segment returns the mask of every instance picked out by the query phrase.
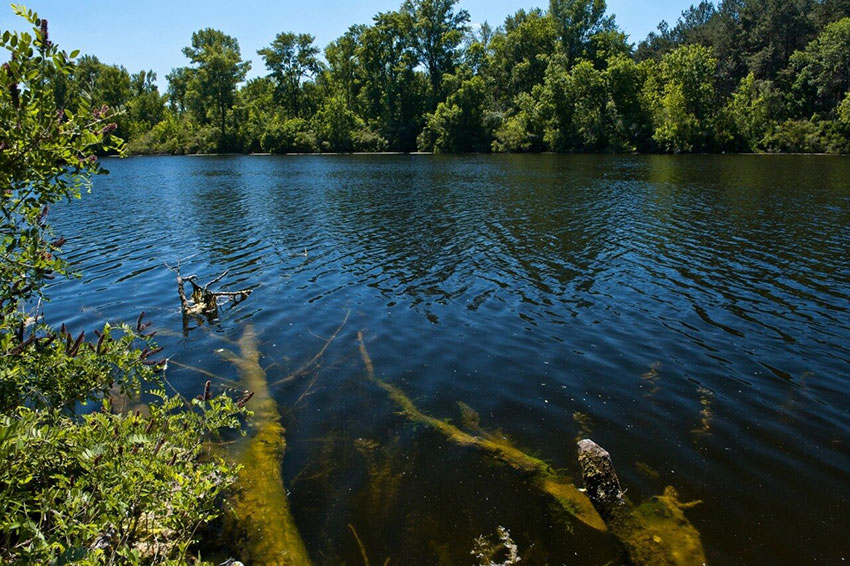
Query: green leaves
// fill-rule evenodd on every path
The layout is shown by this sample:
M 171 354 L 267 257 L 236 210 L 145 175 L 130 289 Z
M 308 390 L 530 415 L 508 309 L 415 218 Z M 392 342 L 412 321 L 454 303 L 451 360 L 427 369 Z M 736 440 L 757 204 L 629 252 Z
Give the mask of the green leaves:
M 39 303 L 46 280 L 69 273 L 60 255 L 64 239 L 55 237 L 48 222 L 51 205 L 79 197 L 100 169 L 95 155 L 101 151 L 123 152 L 123 142 L 111 134 L 118 111 L 75 90 L 65 95 L 60 106 L 55 88 L 71 70 L 77 50 L 69 56 L 47 41 L 37 14 L 16 5 L 13 10 L 35 26 L 32 34 L 4 32 L 1 44 L 11 55 L 0 73 L 0 346 L 0 564 L 186 564 L 198 527 L 217 515 L 221 492 L 234 481 L 236 469 L 210 454 L 207 443 L 225 428 L 237 428 L 248 412 L 225 395 L 189 404 L 181 397 L 168 397 L 162 388 L 154 392 L 159 401 L 146 409 L 150 416 L 142 416 L 142 410 L 113 414 L 111 399 L 136 400 L 144 384 L 157 383 L 164 366 L 140 316 L 136 327 L 106 325 L 93 336 L 45 325 Z M 101 71 L 111 87 L 98 93 L 119 104 L 130 88 L 130 76 L 115 66 L 100 69 L 93 58 L 83 58 L 79 69 Z
M 225 149 L 227 132 L 226 128 L 227 116 L 234 103 L 238 84 L 243 81 L 251 66 L 251 62 L 242 60 L 238 40 L 218 30 L 207 28 L 193 33 L 191 46 L 184 48 L 183 52 L 197 67 L 184 70 L 183 94 L 200 123 L 205 124 L 211 121 L 217 122 L 220 128 L 219 149 Z
M 270 46 L 256 52 L 263 57 L 266 66 L 270 72 L 270 76 L 276 83 L 278 99 L 285 104 L 291 116 L 295 117 L 299 116 L 299 101 L 302 81 L 315 76 L 320 71 L 320 65 L 318 57 L 319 49 L 314 45 L 315 37 L 309 34 L 279 33 Z
M 89 176 L 100 170 L 91 156 L 107 147 L 120 151 L 120 147 L 102 135 L 102 125 L 111 115 L 94 116 L 86 112 L 77 114 L 58 109 L 49 79 L 69 71 L 67 56 L 52 44 L 43 45 L 36 57 L 32 37 L 42 32 L 35 28 L 32 33 L 4 32 L 4 45 L 10 56 L 10 62 L 3 67 L 2 80 L 9 86 L 0 89 L 0 134 L 4 147 L 0 154 L 0 184 L 3 188 L 3 216 L 0 220 L 1 232 L 12 236 L 12 241 L 6 242 L 0 261 L 0 314 L 10 314 L 19 302 L 40 294 L 45 279 L 64 274 L 64 264 L 53 256 L 55 251 L 49 246 L 50 230 L 43 221 L 42 211 L 54 203 L 78 196 L 89 182 Z M 33 24 L 38 19 L 36 15 L 18 6 L 15 10 Z
M 202 441 L 222 427 L 233 425 L 244 412 L 225 397 L 217 397 L 193 412 L 170 412 L 183 404 L 179 399 L 167 398 L 146 417 L 135 414 L 119 415 L 97 412 L 78 419 L 56 412 L 21 409 L 9 415 L 0 415 L 0 461 L 16 463 L 0 468 L 0 548 L 0 561 L 13 563 L 46 564 L 58 559 L 70 564 L 98 564 L 111 561 L 129 564 L 168 564 L 171 559 L 185 564 L 190 556 L 186 554 L 198 526 L 217 516 L 223 490 L 235 479 L 236 468 L 207 453 Z

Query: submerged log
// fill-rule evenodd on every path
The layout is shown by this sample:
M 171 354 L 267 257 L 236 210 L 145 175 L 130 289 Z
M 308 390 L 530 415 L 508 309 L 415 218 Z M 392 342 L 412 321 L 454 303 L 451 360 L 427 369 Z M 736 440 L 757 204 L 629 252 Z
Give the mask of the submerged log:
M 467 433 L 444 421 L 422 413 L 400 389 L 382 380 L 376 378 L 373 365 L 360 332 L 358 336 L 360 351 L 370 380 L 386 392 L 399 408 L 401 413 L 410 421 L 424 425 L 437 432 L 456 444 L 475 448 L 519 471 L 527 473 L 535 486 L 552 500 L 556 507 L 594 529 L 604 532 L 607 528 L 604 522 L 588 497 L 576 488 L 570 479 L 553 471 L 550 466 L 543 461 L 527 454 L 506 442 L 498 442 L 492 439 Z
M 242 466 L 236 485 L 236 493 L 231 502 L 233 515 L 227 527 L 234 537 L 241 539 L 242 560 L 246 563 L 276 566 L 304 566 L 310 564 L 309 557 L 291 514 L 281 472 L 286 443 L 278 407 L 270 392 L 265 371 L 261 368 L 256 336 L 253 327 L 248 325 L 239 341 L 239 355 L 227 351 L 226 357 L 237 367 L 241 377 L 241 386 L 253 393 L 250 407 L 254 413 L 252 424 L 256 433 L 245 442 L 236 443 L 231 450 L 231 457 Z
M 668 487 L 663 495 L 650 498 L 637 507 L 632 507 L 624 497 L 609 454 L 590 440 L 580 444 L 580 463 L 587 488 L 585 492 L 579 490 L 569 478 L 553 471 L 548 464 L 489 434 L 473 435 L 463 431 L 447 422 L 422 413 L 399 388 L 376 377 L 373 364 L 364 343 L 363 334 L 358 332 L 359 346 L 369 380 L 382 389 L 399 408 L 399 412 L 412 422 L 426 426 L 458 445 L 476 448 L 493 458 L 529 475 L 534 486 L 551 499 L 555 506 L 589 526 L 600 531 L 608 531 L 622 543 L 632 561 L 639 566 L 697 566 L 705 564 L 705 557 L 699 533 L 684 515 L 683 511 L 700 503 L 680 503 L 675 489 Z M 480 428 L 469 407 L 463 407 L 464 419 Z
M 633 563 L 640 565 L 681 566 L 704 565 L 706 561 L 699 533 L 682 512 L 693 507 L 701 502 L 680 503 L 675 488 L 668 486 L 663 495 L 650 498 L 637 507 L 633 507 L 624 496 L 609 453 L 593 441 L 586 439 L 578 442 L 578 457 L 586 490 L 592 502 L 612 532 L 625 546 Z

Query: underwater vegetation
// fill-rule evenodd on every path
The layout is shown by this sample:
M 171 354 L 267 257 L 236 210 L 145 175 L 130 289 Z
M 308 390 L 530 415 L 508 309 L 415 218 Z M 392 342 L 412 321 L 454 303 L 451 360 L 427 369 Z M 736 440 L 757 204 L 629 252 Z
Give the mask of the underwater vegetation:
M 555 515 L 567 523 L 566 528 L 572 532 L 572 520 L 615 538 L 635 565 L 687 566 L 706 563 L 700 534 L 684 513 L 700 502 L 682 503 L 674 487 L 668 486 L 662 495 L 653 496 L 634 506 L 625 496 L 607 452 L 590 440 L 579 441 L 579 462 L 586 489 L 579 488 L 570 477 L 513 445 L 504 435 L 489 432 L 482 427 L 478 413 L 465 403 L 458 403 L 462 428 L 422 412 L 400 388 L 377 377 L 361 331 L 356 338 L 368 380 L 386 394 L 406 420 L 435 432 L 457 446 L 474 450 L 520 474 L 532 489 L 544 496 Z M 256 333 L 249 324 L 237 343 L 238 353 L 225 349 L 218 353 L 236 367 L 240 376 L 239 387 L 252 392 L 251 407 L 254 414 L 248 438 L 239 439 L 228 447 L 228 457 L 242 467 L 230 502 L 231 508 L 225 522 L 225 533 L 234 542 L 230 545 L 246 564 L 267 564 L 273 566 L 299 566 L 312 564 L 291 512 L 281 472 L 286 443 L 280 410 L 271 393 L 266 373 L 261 366 Z M 352 446 L 366 464 L 371 486 L 360 503 L 370 508 L 388 508 L 398 494 L 403 473 L 392 469 L 393 443 L 385 447 L 373 440 L 358 437 Z M 354 525 L 349 523 L 350 534 L 357 543 L 363 564 L 370 564 L 367 551 Z M 505 563 L 519 562 L 519 556 L 512 542 L 503 549 L 513 548 Z M 573 419 L 589 431 L 589 420 L 578 412 Z
M 555 471 L 542 460 L 529 455 L 499 437 L 487 433 L 481 429 L 476 412 L 466 405 L 461 405 L 462 422 L 475 431 L 475 435 L 466 432 L 447 422 L 424 414 L 401 389 L 376 377 L 373 363 L 366 348 L 362 332 L 358 332 L 359 349 L 369 380 L 384 391 L 408 420 L 432 429 L 457 445 L 477 449 L 517 470 L 528 475 L 533 485 L 551 499 L 552 504 L 593 529 L 609 532 L 621 542 L 632 561 L 638 565 L 684 566 L 705 564 L 706 560 L 699 533 L 683 513 L 700 502 L 681 503 L 674 487 L 667 487 L 663 495 L 652 497 L 635 507 L 623 495 L 615 474 L 616 489 L 610 500 L 593 499 L 575 485 L 570 478 Z M 587 469 L 583 462 L 583 471 Z

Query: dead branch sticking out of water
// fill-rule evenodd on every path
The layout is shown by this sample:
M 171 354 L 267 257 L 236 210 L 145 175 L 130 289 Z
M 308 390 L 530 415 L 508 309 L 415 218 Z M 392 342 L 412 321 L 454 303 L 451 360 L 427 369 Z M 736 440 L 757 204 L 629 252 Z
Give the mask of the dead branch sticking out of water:
M 699 533 L 682 513 L 699 502 L 680 503 L 675 489 L 667 487 L 663 495 L 650 498 L 637 507 L 633 507 L 624 497 L 609 457 L 606 466 L 600 453 L 609 454 L 590 441 L 580 444 L 580 462 L 587 487 L 595 501 L 575 486 L 570 479 L 559 474 L 543 461 L 528 455 L 506 442 L 497 442 L 492 435 L 470 435 L 445 421 L 423 414 L 399 388 L 376 377 L 373 363 L 366 348 L 362 331 L 358 335 L 359 347 L 368 378 L 387 393 L 408 420 L 428 427 L 458 445 L 473 447 L 521 472 L 528 474 L 534 486 L 551 499 L 555 505 L 592 528 L 602 531 L 609 530 L 625 547 L 632 561 L 639 566 L 678 566 L 705 565 L 705 557 Z M 464 418 L 474 424 L 476 420 L 468 414 Z M 591 445 L 600 450 L 588 451 Z
M 248 298 L 252 292 L 251 288 L 235 291 L 210 291 L 211 286 L 221 281 L 230 271 L 226 271 L 202 286 L 197 281 L 197 275 L 182 276 L 180 269 L 180 260 L 176 266 L 165 265 L 176 274 L 177 287 L 184 319 L 184 333 L 188 328 L 188 318 L 192 317 L 197 318 L 203 316 L 209 321 L 217 319 L 220 302 L 232 301 L 235 305 Z M 187 297 L 185 287 L 186 283 L 190 284 L 192 289 L 191 294 Z
M 236 494 L 231 502 L 233 514 L 227 528 L 243 540 L 243 560 L 249 564 L 261 564 L 273 566 L 303 566 L 311 563 L 290 511 L 281 473 L 282 462 L 286 446 L 283 426 L 277 405 L 270 393 L 266 375 L 260 366 L 256 334 L 249 324 L 239 342 L 239 355 L 231 352 L 225 357 L 237 367 L 240 374 L 242 387 L 253 392 L 251 407 L 254 413 L 252 424 L 255 434 L 245 443 L 236 443 L 231 456 L 243 466 L 236 484 Z
M 684 515 L 684 511 L 698 505 L 699 501 L 684 503 L 680 502 L 676 490 L 668 485 L 663 495 L 649 498 L 636 508 L 624 496 L 609 453 L 591 440 L 585 439 L 578 443 L 578 456 L 587 493 L 615 536 L 623 543 L 635 564 L 642 565 L 681 566 L 704 565 L 706 560 L 699 533 Z

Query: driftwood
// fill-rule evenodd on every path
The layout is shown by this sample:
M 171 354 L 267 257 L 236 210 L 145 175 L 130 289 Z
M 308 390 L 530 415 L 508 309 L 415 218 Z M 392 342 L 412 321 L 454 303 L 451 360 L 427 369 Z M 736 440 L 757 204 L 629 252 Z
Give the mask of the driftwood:
M 500 461 L 527 475 L 533 485 L 549 498 L 555 508 L 562 510 L 594 529 L 609 532 L 623 544 L 632 562 L 638 566 L 703 566 L 706 561 L 699 533 L 682 512 L 701 502 L 681 503 L 674 488 L 667 487 L 663 495 L 649 498 L 639 506 L 633 507 L 624 496 L 608 453 L 590 440 L 579 443 L 579 459 L 587 490 L 581 491 L 566 477 L 552 470 L 549 465 L 504 441 L 497 441 L 495 437 L 482 431 L 473 410 L 465 406 L 461 407 L 465 421 L 469 422 L 476 434 L 470 434 L 445 421 L 424 414 L 401 389 L 376 377 L 374 367 L 360 331 L 357 337 L 368 379 L 385 391 L 398 408 L 400 413 L 412 422 L 426 426 L 458 445 L 476 448 L 490 457 Z
M 234 291 L 211 291 L 210 287 L 225 278 L 229 272 L 227 270 L 204 285 L 200 285 L 197 281 L 197 275 L 181 276 L 179 260 L 176 266 L 165 265 L 176 274 L 177 288 L 184 320 L 183 319 L 184 333 L 188 330 L 189 317 L 197 318 L 204 316 L 209 323 L 218 318 L 220 302 L 232 301 L 235 305 L 248 298 L 252 294 L 252 289 L 246 289 Z M 187 283 L 191 285 L 191 292 L 187 298 L 185 287 Z

